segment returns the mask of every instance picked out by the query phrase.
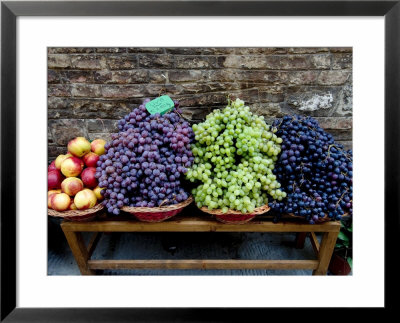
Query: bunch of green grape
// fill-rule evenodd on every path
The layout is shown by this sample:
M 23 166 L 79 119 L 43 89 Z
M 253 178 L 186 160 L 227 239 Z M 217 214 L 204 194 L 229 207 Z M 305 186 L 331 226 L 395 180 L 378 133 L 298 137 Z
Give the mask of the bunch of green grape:
M 208 115 L 203 123 L 192 125 L 195 136 L 195 142 L 192 146 L 192 152 L 195 157 L 192 167 L 188 170 L 186 177 L 192 182 L 201 183 L 191 191 L 198 207 L 207 206 L 209 210 L 218 209 L 225 213 L 230 209 L 240 211 L 244 213 L 252 212 L 255 208 L 267 204 L 269 195 L 275 200 L 281 200 L 286 197 L 286 193 L 280 190 L 281 186 L 273 173 L 274 165 L 281 150 L 282 139 L 277 137 L 264 120 L 263 116 L 257 116 L 251 113 L 249 107 L 244 105 L 243 100 L 237 99 L 233 101 L 228 101 L 228 105 L 222 110 L 217 109 Z

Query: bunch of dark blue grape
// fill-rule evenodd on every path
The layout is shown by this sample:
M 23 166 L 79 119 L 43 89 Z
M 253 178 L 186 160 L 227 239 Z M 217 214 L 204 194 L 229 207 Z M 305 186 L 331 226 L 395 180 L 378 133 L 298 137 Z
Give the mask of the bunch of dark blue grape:
M 283 139 L 282 150 L 274 170 L 278 180 L 287 194 L 287 198 L 282 201 L 274 201 L 269 205 L 278 215 L 276 222 L 282 213 L 288 213 L 305 218 L 310 223 L 318 222 L 327 217 L 333 220 L 340 220 L 342 216 L 346 214 L 352 217 L 352 166 L 352 150 L 345 150 L 342 145 L 336 143 L 331 135 L 323 130 L 314 118 L 295 115 L 275 120 L 272 126 L 277 129 L 276 135 Z
M 105 145 L 105 154 L 100 157 L 96 173 L 104 198 L 103 204 L 109 213 L 118 215 L 122 206 L 141 207 L 156 207 L 174 204 L 184 201 L 188 198 L 188 194 L 181 184 L 181 175 L 185 174 L 194 160 L 190 145 L 194 138 L 193 131 L 188 122 L 182 119 L 178 101 L 174 101 L 175 109 L 163 115 L 156 113 L 151 116 L 144 105 L 151 100 L 146 99 L 139 107 L 135 108 L 127 115 L 118 122 L 119 133 L 112 134 L 111 141 Z

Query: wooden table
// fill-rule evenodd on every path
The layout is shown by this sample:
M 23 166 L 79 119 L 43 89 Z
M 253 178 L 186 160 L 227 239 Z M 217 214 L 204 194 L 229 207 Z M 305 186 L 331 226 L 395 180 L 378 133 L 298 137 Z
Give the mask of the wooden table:
M 196 216 L 178 215 L 164 222 L 154 223 L 141 222 L 130 218 L 123 218 L 110 220 L 104 219 L 87 222 L 76 222 L 62 221 L 61 226 L 82 275 L 96 275 L 96 270 L 111 269 L 313 269 L 313 275 L 325 275 L 329 264 L 340 229 L 340 222 L 328 222 L 321 224 L 307 224 L 303 222 L 285 217 L 278 223 L 273 223 L 271 217 L 259 216 L 246 224 L 231 224 L 221 223 L 208 216 Z M 297 232 L 296 247 L 303 248 L 306 235 L 308 235 L 316 255 L 316 259 L 310 260 L 209 260 L 202 259 L 184 260 L 92 260 L 91 257 L 103 232 L 287 232 Z M 81 232 L 93 232 L 92 236 L 87 246 L 86 246 Z M 324 233 L 320 245 L 317 239 L 316 232 Z

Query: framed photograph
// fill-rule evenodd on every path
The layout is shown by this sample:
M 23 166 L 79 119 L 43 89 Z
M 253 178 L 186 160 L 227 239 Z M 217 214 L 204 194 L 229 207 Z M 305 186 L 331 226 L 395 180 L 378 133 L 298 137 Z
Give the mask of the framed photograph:
M 92 321 L 208 321 L 234 321 L 238 310 L 248 313 L 273 308 L 379 308 L 388 311 L 393 308 L 392 291 L 398 280 L 392 258 L 398 254 L 393 238 L 399 234 L 398 199 L 399 42 L 400 4 L 396 1 L 73 1 L 2 1 L 1 14 L 1 320 L 7 322 L 28 321 L 77 322 Z M 270 240 L 270 255 L 293 257 L 292 247 L 281 253 L 271 237 L 278 232 L 294 235 L 297 248 L 301 248 L 298 260 L 264 260 L 264 240 Z M 352 274 L 334 273 L 333 251 L 344 250 Z M 302 220 L 307 227 L 285 225 L 280 213 Z M 254 216 L 265 216 L 270 210 L 278 223 L 253 221 Z M 221 231 L 219 240 L 206 231 Z M 345 216 L 351 214 L 351 225 L 346 226 Z M 187 222 L 177 214 L 182 214 L 193 217 Z M 231 166 L 236 175 L 224 174 Z M 164 234 L 182 230 L 183 235 Z M 271 175 L 262 177 L 259 168 Z M 131 235 L 113 232 L 136 232 Z

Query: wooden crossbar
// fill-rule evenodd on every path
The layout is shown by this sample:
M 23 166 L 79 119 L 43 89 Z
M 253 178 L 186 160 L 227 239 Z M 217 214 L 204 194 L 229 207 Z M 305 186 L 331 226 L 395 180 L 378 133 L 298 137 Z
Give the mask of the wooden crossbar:
M 88 267 L 91 269 L 318 269 L 318 260 L 192 260 L 171 260 L 166 260 L 88 260 Z

